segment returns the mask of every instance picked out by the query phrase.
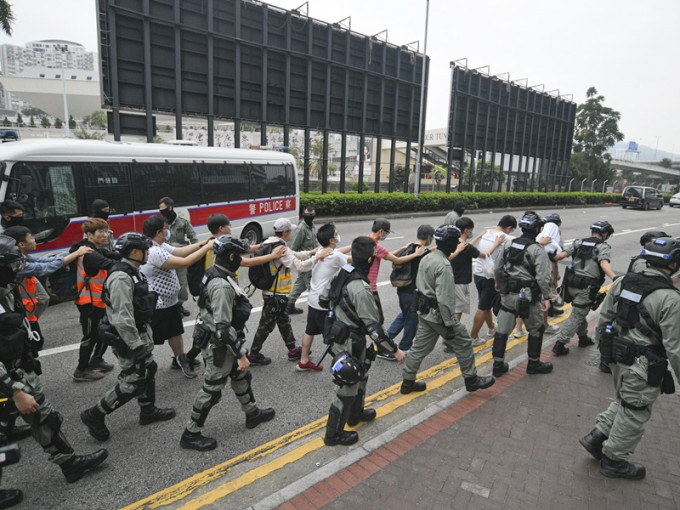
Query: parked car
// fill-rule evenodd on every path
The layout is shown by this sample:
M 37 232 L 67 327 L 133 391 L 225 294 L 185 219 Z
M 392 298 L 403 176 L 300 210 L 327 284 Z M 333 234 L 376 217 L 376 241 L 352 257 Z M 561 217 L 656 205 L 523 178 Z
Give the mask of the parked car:
M 13 141 L 18 141 L 19 138 L 17 132 L 13 130 L 0 130 L 0 139 L 4 144 L 4 142 Z
M 627 186 L 622 193 L 621 205 L 624 209 L 629 207 L 647 210 L 652 209 L 661 209 L 664 204 L 662 194 L 653 187 L 635 186 Z
M 670 207 L 679 206 L 680 206 L 680 193 L 675 193 L 670 199 L 669 203 Z

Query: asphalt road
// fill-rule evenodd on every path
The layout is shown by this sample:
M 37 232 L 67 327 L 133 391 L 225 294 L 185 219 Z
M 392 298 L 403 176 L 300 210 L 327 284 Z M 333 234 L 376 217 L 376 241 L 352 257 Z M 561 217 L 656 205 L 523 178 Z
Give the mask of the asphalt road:
M 125 506 L 326 415 L 334 388 L 327 370 L 320 373 L 298 373 L 287 359 L 285 347 L 276 330 L 265 343 L 263 353 L 274 360 L 268 367 L 253 367 L 253 388 L 259 405 L 276 409 L 276 419 L 253 430 L 245 429 L 245 419 L 229 387 L 225 389 L 222 400 L 211 412 L 203 432 L 219 441 L 218 449 L 204 453 L 179 449 L 179 438 L 189 417 L 194 396 L 202 383 L 202 367 L 196 380 L 185 379 L 179 371 L 170 369 L 171 353 L 166 345 L 158 347 L 153 353 L 159 365 L 157 377 L 157 405 L 176 407 L 178 417 L 168 422 L 142 427 L 138 424 L 138 405 L 132 401 L 106 418 L 112 437 L 104 444 L 111 455 L 102 467 L 74 484 L 67 484 L 57 467 L 47 462 L 46 456 L 32 439 L 23 440 L 21 462 L 4 470 L 1 486 L 20 488 L 26 493 L 24 501 L 18 508 L 110 509 Z M 90 437 L 79 419 L 79 413 L 96 402 L 115 382 L 115 372 L 97 382 L 75 383 L 71 377 L 76 365 L 78 341 L 81 335 L 74 303 L 62 303 L 49 308 L 40 321 L 47 340 L 42 359 L 44 373 L 42 379 L 48 397 L 65 418 L 63 429 L 77 453 L 88 453 L 103 446 Z M 619 207 L 556 210 L 563 218 L 562 233 L 564 240 L 587 237 L 589 224 L 602 218 L 613 224 L 616 232 L 611 240 L 614 270 L 620 273 L 626 269 L 631 256 L 639 252 L 639 237 L 646 230 L 663 229 L 673 236 L 680 236 L 680 211 L 666 207 L 659 211 L 640 211 L 624 210 Z M 443 215 L 392 219 L 393 234 L 383 243 L 390 250 L 394 250 L 414 239 L 417 227 L 425 222 L 436 226 L 443 220 Z M 401 371 L 395 363 L 377 360 L 371 370 L 368 388 L 368 395 L 401 381 Z M 399 311 L 396 292 L 389 284 L 390 263 L 382 263 L 379 290 L 388 326 Z M 345 242 L 370 231 L 371 221 L 348 221 L 337 224 L 337 228 Z M 503 212 L 470 213 L 476 231 L 496 225 Z M 252 298 L 254 309 L 248 324 L 248 345 L 251 340 L 260 317 L 261 297 L 258 292 Z M 447 355 L 437 347 L 423 365 L 423 369 L 444 361 Z M 292 318 L 295 335 L 301 339 L 307 313 Z M 194 314 L 190 321 L 186 321 L 185 345 L 189 345 L 193 320 L 198 307 L 192 302 L 188 307 Z M 311 357 L 316 360 L 322 351 L 323 344 L 318 338 Z M 470 328 L 470 316 L 463 316 L 463 323 Z M 112 362 L 116 359 L 109 351 L 105 357 Z M 306 308 L 304 295 L 297 305 Z M 556 211 L 542 209 L 538 213 L 545 214 Z M 472 285 L 473 305 L 477 299 Z

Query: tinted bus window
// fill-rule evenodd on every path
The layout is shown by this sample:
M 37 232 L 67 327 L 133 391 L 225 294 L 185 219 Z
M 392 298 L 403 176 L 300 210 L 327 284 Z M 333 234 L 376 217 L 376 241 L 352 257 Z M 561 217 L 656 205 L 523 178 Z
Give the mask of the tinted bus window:
M 13 166 L 8 188 L 7 198 L 18 201 L 24 206 L 26 219 L 60 216 L 76 216 L 78 212 L 74 174 L 72 165 L 60 163 L 18 163 Z
M 251 198 L 265 198 L 291 195 L 295 193 L 294 183 L 290 179 L 288 167 L 283 165 L 255 165 L 251 167 L 251 190 L 252 188 Z
M 96 199 L 102 199 L 108 202 L 114 214 L 128 213 L 134 210 L 128 170 L 126 164 L 111 163 L 80 164 L 83 183 L 85 213 L 89 215 L 92 202 Z
M 203 195 L 205 203 L 245 200 L 249 199 L 249 186 L 248 167 L 244 165 L 230 165 L 207 164 L 200 165 L 203 188 Z
M 133 189 L 136 209 L 141 210 L 157 209 L 160 199 L 167 196 L 173 199 L 176 207 L 201 204 L 200 182 L 198 171 L 195 164 L 163 163 L 133 163 L 131 166 L 134 177 Z

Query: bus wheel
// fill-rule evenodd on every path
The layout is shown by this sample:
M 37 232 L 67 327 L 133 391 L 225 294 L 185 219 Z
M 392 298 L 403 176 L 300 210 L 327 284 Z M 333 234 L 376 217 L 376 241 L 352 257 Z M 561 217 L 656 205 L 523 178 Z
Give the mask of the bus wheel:
M 256 244 L 260 244 L 262 240 L 262 234 L 260 229 L 257 225 L 251 224 L 246 226 L 243 230 L 241 234 L 241 238 L 247 240 L 251 245 Z

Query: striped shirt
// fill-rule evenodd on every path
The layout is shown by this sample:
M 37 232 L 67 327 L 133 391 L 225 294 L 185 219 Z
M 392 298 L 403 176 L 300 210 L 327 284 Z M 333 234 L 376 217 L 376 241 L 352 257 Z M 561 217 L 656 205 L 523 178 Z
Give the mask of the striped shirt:
M 368 277 L 370 285 L 370 288 L 373 293 L 377 293 L 377 283 L 378 275 L 380 267 L 381 260 L 387 256 L 389 252 L 385 247 L 376 241 L 376 255 L 369 269 Z

